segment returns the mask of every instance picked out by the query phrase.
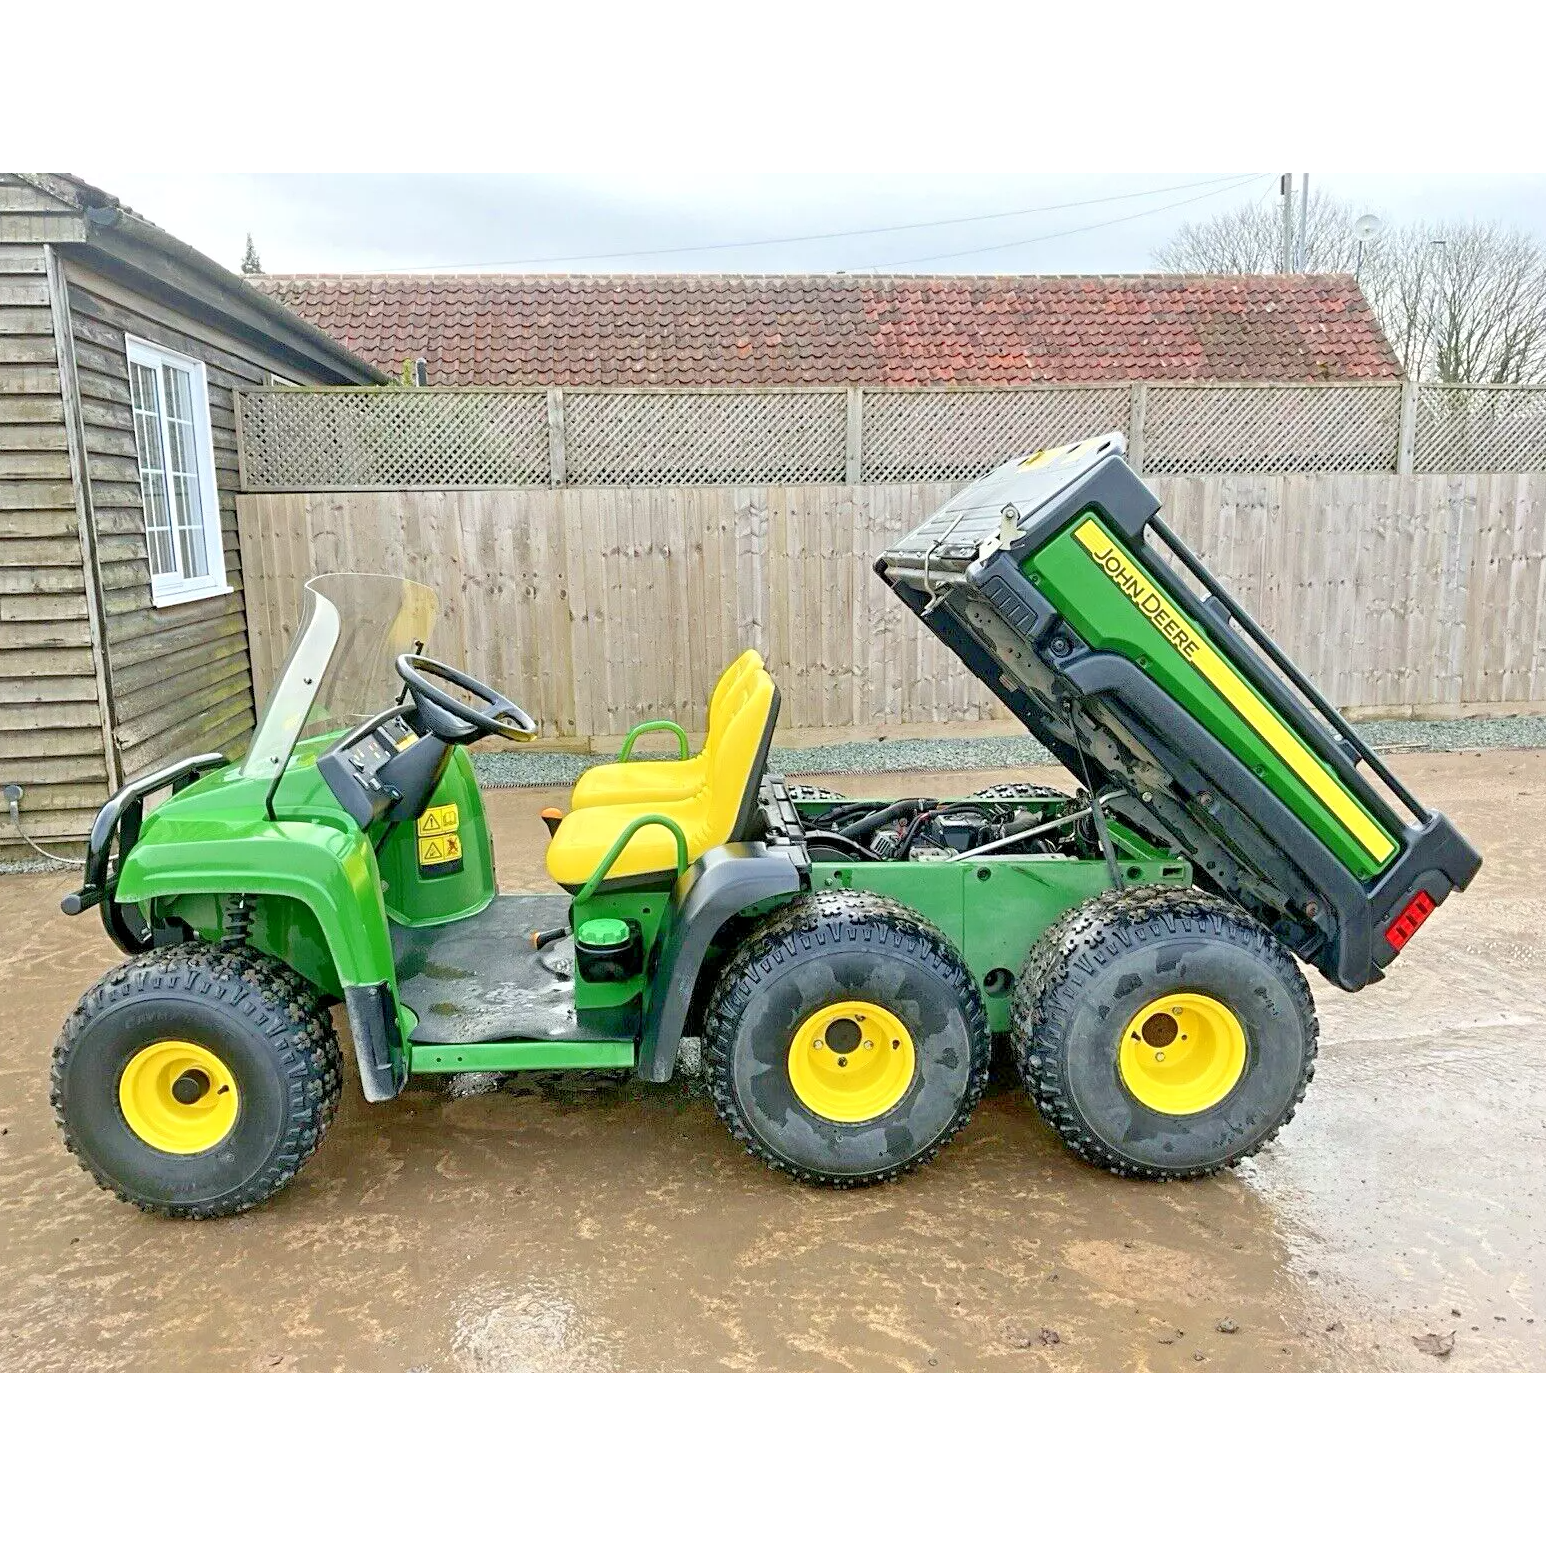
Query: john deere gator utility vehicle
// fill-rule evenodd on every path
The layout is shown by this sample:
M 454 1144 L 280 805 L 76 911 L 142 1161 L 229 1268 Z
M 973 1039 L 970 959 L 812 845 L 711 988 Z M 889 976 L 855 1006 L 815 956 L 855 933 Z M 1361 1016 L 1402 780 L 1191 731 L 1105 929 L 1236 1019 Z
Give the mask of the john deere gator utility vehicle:
M 86 992 L 55 1047 L 53 1101 L 68 1144 L 100 1183 L 146 1210 L 197 1218 L 245 1210 L 285 1186 L 313 1153 L 335 1114 L 345 1071 L 330 1009 L 340 1003 L 365 1099 L 391 1101 L 411 1079 L 471 1070 L 615 1069 L 667 1081 L 684 1034 L 699 1037 L 717 1110 L 750 1152 L 801 1180 L 844 1186 L 891 1178 L 929 1159 L 966 1123 L 986 1084 L 992 1035 L 1006 1034 L 1031 1101 L 1077 1154 L 1120 1175 L 1159 1179 L 1206 1175 L 1256 1150 L 1291 1116 L 1312 1073 L 1318 1025 L 1300 961 L 1351 992 L 1378 980 L 1433 909 L 1476 874 L 1480 858 L 1442 815 L 1428 813 L 1168 529 L 1114 436 L 1018 458 L 961 493 L 876 562 L 877 574 L 1077 777 L 1079 793 L 1005 784 L 966 799 L 860 799 L 789 785 L 766 769 L 779 692 L 754 651 L 731 663 L 715 689 L 699 754 L 674 724 L 641 725 L 616 763 L 586 772 L 545 834 L 552 894 L 499 895 L 484 808 L 466 747 L 485 737 L 527 741 L 538 729 L 512 699 L 425 654 L 436 604 L 430 589 L 390 577 L 329 574 L 307 584 L 305 617 L 243 760 L 199 755 L 125 785 L 95 820 L 83 888 L 63 902 L 68 914 L 94 907 L 128 958 Z M 675 738 L 676 761 L 635 758 L 635 739 L 659 731 Z

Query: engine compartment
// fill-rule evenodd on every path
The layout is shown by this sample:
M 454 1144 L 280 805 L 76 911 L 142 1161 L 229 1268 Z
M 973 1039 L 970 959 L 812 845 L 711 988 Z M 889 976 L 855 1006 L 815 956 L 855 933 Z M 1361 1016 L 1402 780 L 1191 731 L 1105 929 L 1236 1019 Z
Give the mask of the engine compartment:
M 1072 858 L 1098 858 L 1101 851 L 1087 796 L 1034 785 L 1005 785 L 991 787 L 966 798 L 847 799 L 822 791 L 791 789 L 788 794 L 798 813 L 807 852 L 814 862 L 928 863 L 983 857 L 1062 856 Z

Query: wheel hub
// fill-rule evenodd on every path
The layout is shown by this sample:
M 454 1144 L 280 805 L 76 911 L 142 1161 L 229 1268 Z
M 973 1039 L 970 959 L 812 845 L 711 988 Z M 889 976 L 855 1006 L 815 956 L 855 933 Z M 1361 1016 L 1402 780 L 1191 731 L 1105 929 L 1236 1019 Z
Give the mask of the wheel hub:
M 120 1108 L 131 1131 L 146 1144 L 164 1153 L 187 1155 L 202 1152 L 220 1143 L 234 1127 L 240 1105 L 236 1082 L 224 1062 L 206 1048 L 179 1039 L 156 1042 L 136 1053 L 121 1074 L 118 1091 Z
M 788 1055 L 788 1072 L 795 1094 L 812 1113 L 828 1121 L 846 1123 L 868 1122 L 887 1113 L 903 1098 L 912 1082 L 916 1066 L 915 1044 L 902 1020 L 882 1006 L 866 1001 L 845 1001 L 822 1008 L 806 1018 L 795 1031 Z
M 1207 994 L 1179 993 L 1151 1001 L 1135 1014 L 1124 1028 L 1118 1059 L 1120 1074 L 1130 1094 L 1147 1108 L 1169 1115 L 1193 1115 L 1215 1106 L 1231 1092 L 1245 1071 L 1247 1040 L 1239 1019 L 1225 1003 Z

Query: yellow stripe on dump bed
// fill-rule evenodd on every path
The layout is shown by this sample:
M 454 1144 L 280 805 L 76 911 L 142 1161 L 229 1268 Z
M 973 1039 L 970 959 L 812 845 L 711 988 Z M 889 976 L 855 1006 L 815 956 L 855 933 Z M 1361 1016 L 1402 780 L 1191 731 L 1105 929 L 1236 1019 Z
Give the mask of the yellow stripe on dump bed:
M 1101 569 L 1183 659 L 1187 660 L 1310 790 L 1375 861 L 1382 864 L 1395 851 L 1395 843 L 1220 654 L 1210 644 L 1199 627 L 1154 586 L 1093 519 L 1086 519 L 1073 534 Z

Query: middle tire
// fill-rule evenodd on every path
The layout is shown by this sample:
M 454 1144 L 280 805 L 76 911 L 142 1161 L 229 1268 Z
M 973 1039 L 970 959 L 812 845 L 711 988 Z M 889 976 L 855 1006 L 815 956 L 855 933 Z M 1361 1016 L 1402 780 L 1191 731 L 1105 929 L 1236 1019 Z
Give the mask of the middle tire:
M 862 892 L 830 891 L 800 898 L 773 913 L 730 955 L 709 1002 L 704 1039 L 706 1074 L 720 1117 L 747 1149 L 770 1166 L 806 1182 L 845 1188 L 889 1179 L 929 1161 L 968 1120 L 986 1085 L 991 1046 L 985 1011 L 975 980 L 949 940 L 927 920 L 891 899 Z

